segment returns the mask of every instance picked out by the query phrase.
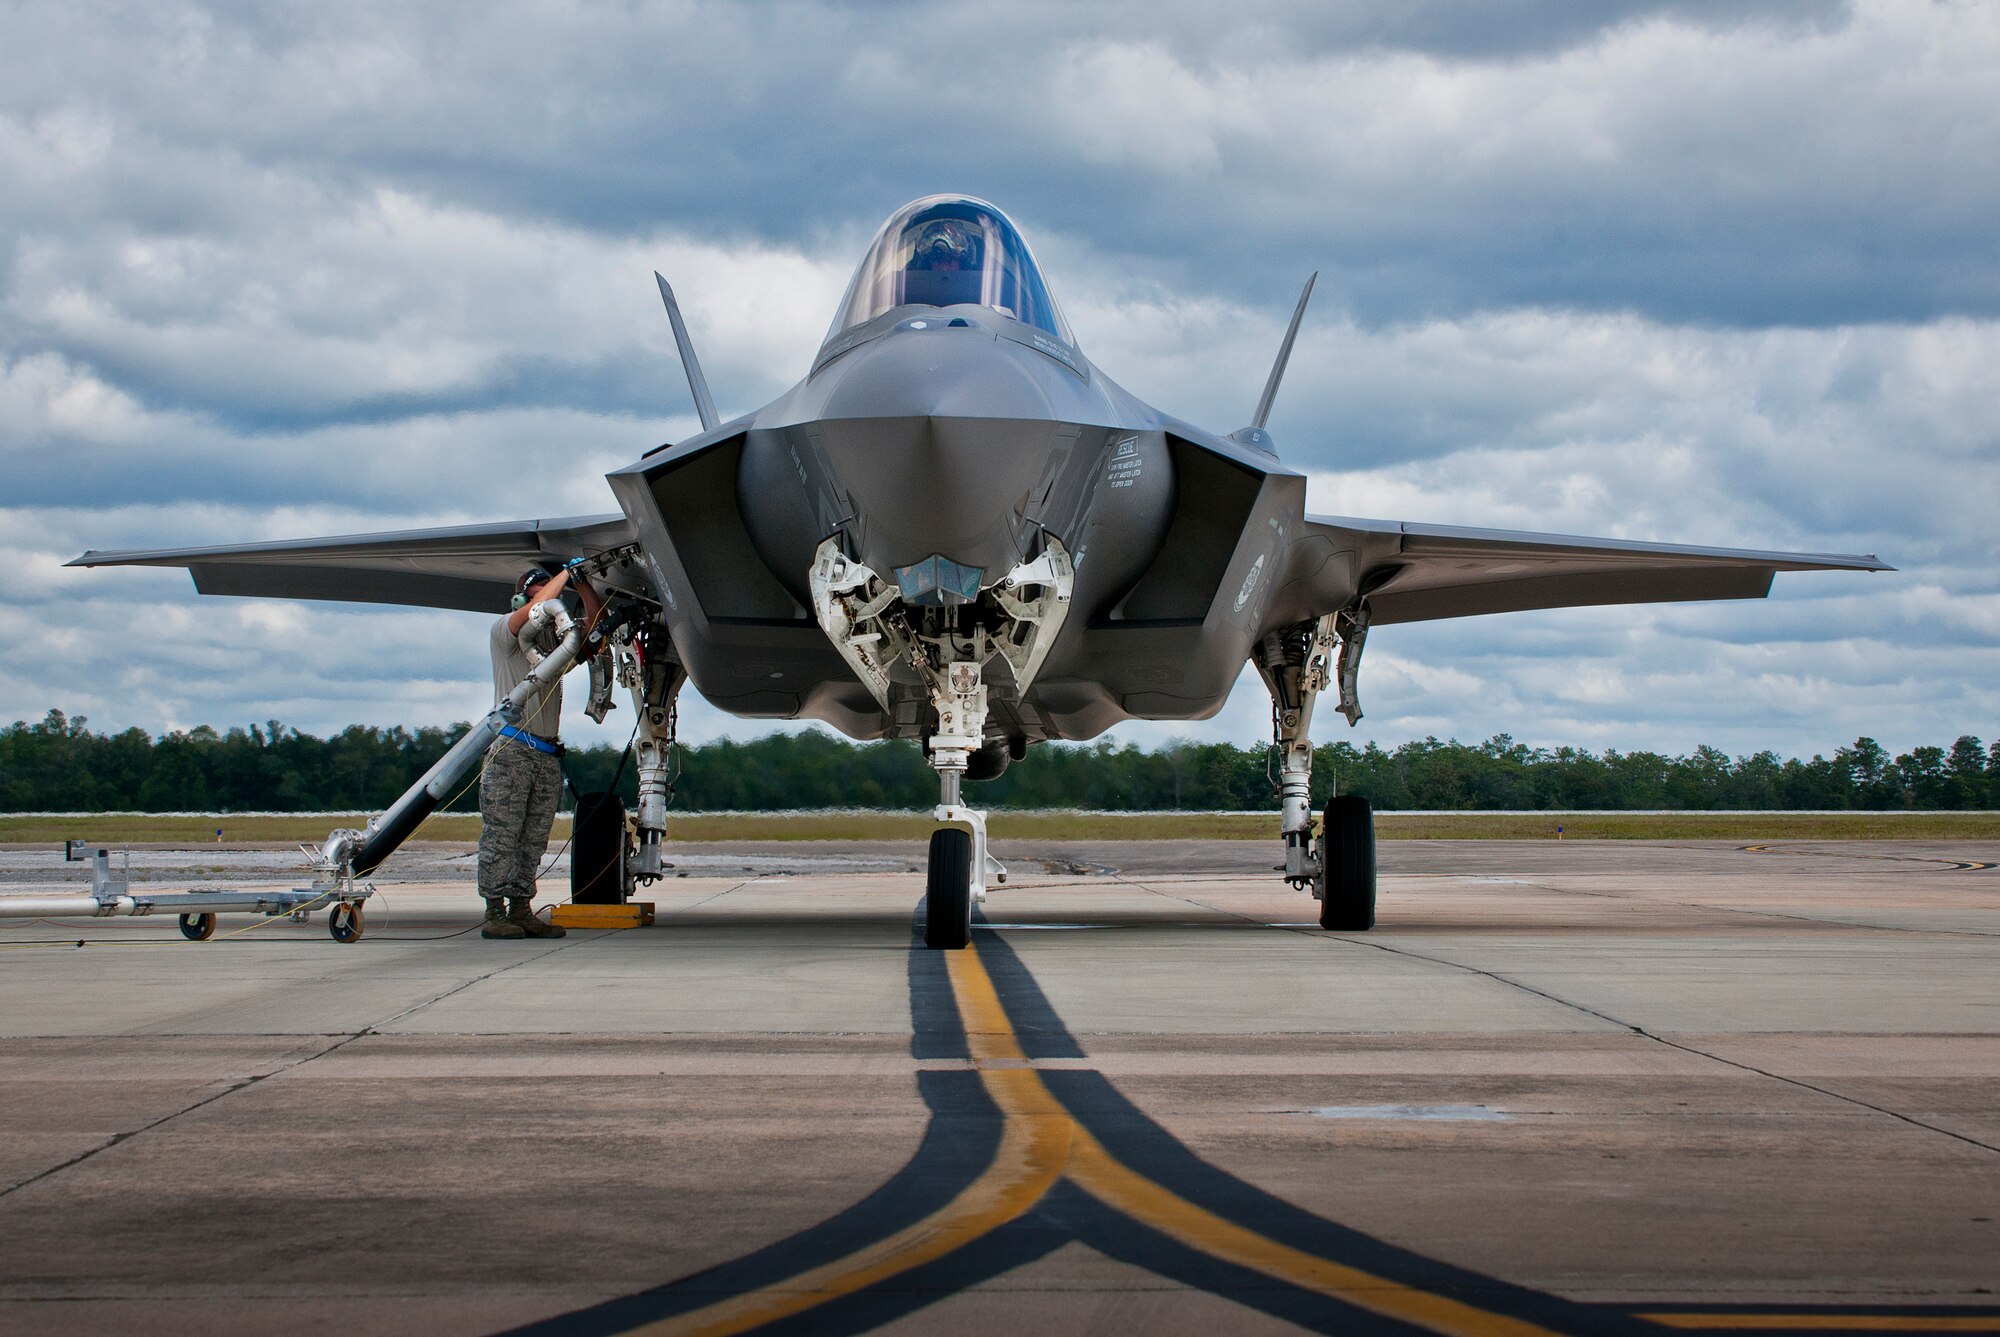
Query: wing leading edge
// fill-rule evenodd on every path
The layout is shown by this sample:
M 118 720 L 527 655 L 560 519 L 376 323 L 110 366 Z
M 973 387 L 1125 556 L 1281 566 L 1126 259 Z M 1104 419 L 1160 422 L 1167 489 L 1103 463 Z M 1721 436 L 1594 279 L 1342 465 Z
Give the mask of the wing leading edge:
M 121 565 L 186 567 L 201 594 L 359 602 L 489 612 L 505 608 L 522 568 L 539 560 L 560 560 L 603 552 L 635 541 L 626 517 L 614 514 L 196 548 L 87 552 L 67 565 L 86 567 Z
M 1373 625 L 1572 606 L 1765 597 L 1776 572 L 1822 570 L 1893 571 L 1873 555 L 1797 553 L 1664 544 L 1345 517 L 1308 517 L 1307 543 L 1322 553 L 1316 570 L 1303 577 L 1320 612 L 1334 611 L 1365 595 Z

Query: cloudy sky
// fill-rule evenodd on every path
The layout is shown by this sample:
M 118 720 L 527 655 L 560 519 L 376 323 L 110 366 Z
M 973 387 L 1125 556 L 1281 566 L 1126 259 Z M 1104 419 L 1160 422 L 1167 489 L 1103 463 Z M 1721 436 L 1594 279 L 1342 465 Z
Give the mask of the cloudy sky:
M 1837 4 L 1481 0 L 1477 3 L 1206 3 L 252 5 L 0 3 L 0 722 L 60 708 L 103 728 L 448 723 L 488 701 L 481 620 L 473 615 L 197 598 L 184 572 L 61 570 L 83 549 L 233 541 L 614 510 L 603 472 L 696 426 L 649 271 L 674 281 L 725 417 L 771 399 L 802 375 L 872 229 L 909 197 L 962 190 L 1000 203 L 1029 235 L 1086 353 L 1120 383 L 1182 417 L 1225 432 L 1246 422 L 1301 281 L 1322 278 L 1271 425 L 1285 460 L 1310 474 L 1313 511 L 1714 544 L 1880 553 L 1898 573 L 1781 577 L 1770 602 L 1564 611 L 1381 629 L 1370 642 L 1360 729 L 1329 719 L 1322 738 L 1489 737 L 1624 748 L 1827 751 L 1865 732 L 1896 748 L 2000 730 L 2000 7 L 1971 0 Z M 1253 677 L 1204 725 L 1124 727 L 1116 737 L 1260 739 L 1269 709 Z M 764 729 L 690 705 L 693 738 Z

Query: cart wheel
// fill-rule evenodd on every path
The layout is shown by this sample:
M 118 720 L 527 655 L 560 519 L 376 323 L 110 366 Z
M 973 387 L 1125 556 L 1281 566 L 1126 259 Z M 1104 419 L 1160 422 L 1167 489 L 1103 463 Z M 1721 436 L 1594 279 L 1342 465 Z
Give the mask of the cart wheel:
M 362 937 L 365 926 L 361 906 L 351 902 L 339 902 L 330 910 L 328 918 L 328 932 L 336 942 L 351 943 Z
M 210 939 L 215 933 L 218 918 L 213 913 L 184 913 L 179 916 L 179 928 L 184 937 L 194 941 L 204 941 Z

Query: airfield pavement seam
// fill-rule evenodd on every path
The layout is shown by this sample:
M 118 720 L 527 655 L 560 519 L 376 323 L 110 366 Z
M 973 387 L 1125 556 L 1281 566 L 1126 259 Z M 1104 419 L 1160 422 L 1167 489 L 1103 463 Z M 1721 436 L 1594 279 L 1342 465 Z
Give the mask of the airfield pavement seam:
M 1940 1126 L 1928 1123 L 1911 1115 L 1800 1079 L 1768 1071 L 1747 1063 L 1711 1053 L 1690 1045 L 1635 1028 L 1636 1033 L 1663 1045 L 1728 1066 L 1830 1097 L 1889 1117 L 1923 1130 L 1939 1134 L 1991 1153 L 2000 1154 L 2000 1147 Z
M 498 975 L 594 939 L 583 939 L 501 965 L 392 1015 L 351 1032 L 336 1033 L 338 1038 L 316 1050 L 265 1072 L 256 1073 L 138 1127 L 115 1134 L 99 1144 L 0 1190 L 1 1199 L 89 1160 L 106 1151 L 236 1093 L 298 1069 L 363 1038 L 380 1034 L 380 1029 Z
M 1913 1127 L 1948 1137 L 1988 1152 L 2000 1154 L 2000 1147 L 1880 1105 L 1799 1078 L 1773 1072 L 1660 1035 L 1640 1026 L 1493 971 L 1383 943 L 1345 939 L 1350 943 L 1475 974 L 1621 1027 L 1632 1034 L 1661 1045 L 1732 1068 L 1815 1093 L 1901 1121 Z
M 1887 932 L 1939 936 L 1990 938 L 2000 937 L 2000 932 L 1971 929 L 1946 929 L 1865 923 L 1846 920 L 1820 918 L 1711 902 L 1656 898 L 1643 899 L 1622 893 L 1560 886 L 1549 882 L 1510 878 L 1510 884 L 1553 895 L 1605 900 L 1641 906 L 1671 906 L 1685 909 L 1781 920 L 1824 928 L 1868 932 Z M 1967 865 L 1932 859 L 1909 859 L 1905 862 L 1950 865 L 1943 871 L 1981 871 L 1998 866 L 1989 864 Z M 1828 853 L 1824 857 L 1888 858 L 1893 856 L 1843 855 Z M 1155 894 L 1163 894 L 1150 887 L 1143 887 Z M 1741 847 L 1747 852 L 1759 847 Z M 1245 877 L 1234 880 L 1250 881 L 1255 879 Z M 1441 876 L 1434 874 L 1418 874 L 1414 876 Z M 1120 881 L 1130 881 L 1115 873 Z M 1155 879 L 1170 882 L 1174 879 Z
M 1989 1152 L 2000 1153 L 2000 1147 L 1848 1094 L 1819 1086 L 1800 1078 L 1780 1074 L 1681 1042 L 1566 998 L 1533 987 L 1496 972 L 1377 942 L 1358 942 L 1359 945 L 1472 973 L 1628 1029 L 1632 1035 L 1726 1066 L 1815 1093 L 1896 1119 L 1911 1126 L 1954 1139 Z
M 1919 1129 L 1941 1135 L 1993 1154 L 2000 1154 L 2000 1147 L 1881 1105 L 1798 1078 L 1776 1073 L 1656 1034 L 1639 1025 L 1490 970 L 1404 948 L 1327 931 L 1276 925 L 1269 926 L 1308 937 L 1334 940 L 1474 974 L 1619 1027 L 1636 1036 L 1685 1053 L 1881 1114 Z M 1187 897 L 1164 892 L 1131 878 L 1121 876 L 1116 880 L 1152 894 L 1255 923 L 1268 923 L 1251 916 Z
M 597 939 L 591 938 L 572 943 L 568 942 L 528 957 L 524 957 L 500 966 L 458 984 L 387 1018 L 370 1024 L 348 1038 L 355 1039 L 379 1033 L 381 1027 L 390 1025 L 474 986 L 526 964 L 546 959 L 558 953 Z
M 1 1199 L 93 1158 L 97 1155 L 233 1094 L 300 1067 L 336 1050 L 364 1035 L 366 1030 L 343 1035 L 319 1049 L 275 1068 L 243 1078 L 222 1089 L 133 1129 L 115 1134 L 100 1144 L 5 1188 L 0 1190 Z
M 1847 920 L 1821 918 L 1712 902 L 1653 898 L 1644 899 L 1609 891 L 1597 891 L 1559 886 L 1550 883 L 1518 879 L 1515 884 L 1553 895 L 1600 899 L 1641 906 L 1672 906 L 1685 909 L 1775 919 L 1829 929 L 1959 937 L 1992 938 L 2000 937 L 2000 932 L 1971 929 L 1947 929 L 1866 923 Z M 1940 860 L 1910 860 L 1914 862 L 1936 863 Z
M 741 889 L 753 882 L 764 880 L 763 876 L 741 880 L 729 887 L 711 894 L 689 904 L 666 911 L 656 911 L 656 921 L 671 916 L 681 916 Z

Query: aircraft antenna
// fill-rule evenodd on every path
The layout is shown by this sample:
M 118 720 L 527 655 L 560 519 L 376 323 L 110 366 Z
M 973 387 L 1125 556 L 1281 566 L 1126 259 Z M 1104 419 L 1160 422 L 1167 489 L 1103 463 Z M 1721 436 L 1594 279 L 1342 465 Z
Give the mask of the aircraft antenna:
M 1293 345 L 1317 277 L 1316 270 L 1304 286 L 1275 362 L 1256 408 L 1251 425 L 1255 429 L 1264 429 L 1289 358 Z
M 704 431 L 714 430 L 719 421 L 713 400 L 693 347 L 672 289 L 663 276 L 657 270 L 655 275 L 666 309 L 697 411 Z

